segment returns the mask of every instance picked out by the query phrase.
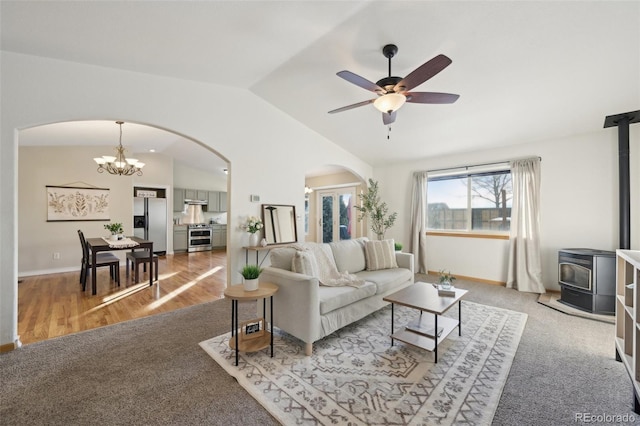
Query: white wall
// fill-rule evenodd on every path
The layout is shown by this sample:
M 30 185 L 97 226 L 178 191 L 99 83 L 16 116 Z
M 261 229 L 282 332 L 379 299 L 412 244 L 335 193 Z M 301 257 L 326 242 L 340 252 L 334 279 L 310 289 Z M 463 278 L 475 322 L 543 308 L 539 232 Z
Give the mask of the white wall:
M 146 164 L 143 176 L 114 176 L 107 173 L 97 173 L 97 166 L 92 159 L 112 150 L 114 146 L 70 146 L 44 147 L 23 146 L 19 148 L 18 163 L 18 276 L 25 276 L 79 270 L 80 266 L 81 252 L 77 230 L 82 230 L 86 237 L 104 236 L 110 234 L 102 227 L 107 222 L 97 221 L 47 222 L 47 206 L 46 185 L 108 188 L 110 201 L 109 211 L 110 221 L 122 223 L 126 234 L 133 234 L 133 185 L 171 188 L 172 174 L 172 159 L 160 154 L 141 154 L 136 156 Z M 124 261 L 125 252 L 113 252 Z M 53 253 L 58 253 L 60 258 L 54 258 Z M 166 192 L 171 196 L 171 191 Z
M 541 251 L 543 266 L 543 277 L 546 288 L 559 290 L 557 283 L 557 253 L 560 248 L 581 247 L 615 250 L 618 246 L 618 168 L 617 127 L 590 134 L 574 136 L 562 139 L 475 152 L 378 167 L 374 169 L 375 178 L 380 182 L 382 199 L 388 202 L 391 211 L 399 211 L 399 216 L 395 226 L 387 232 L 387 236 L 406 243 L 410 241 L 410 216 L 412 173 L 417 171 L 483 163 L 535 156 L 541 156 Z M 506 282 L 507 272 L 508 241 L 471 238 L 443 237 L 430 236 L 428 240 L 427 265 L 429 270 L 450 269 L 452 273 L 491 281 Z M 640 249 L 640 125 L 631 128 L 632 224 L 632 249 Z
M 190 167 L 182 163 L 175 161 L 173 168 L 173 173 L 174 179 L 173 183 L 176 188 L 181 188 L 198 189 L 210 191 L 227 191 L 227 181 L 226 176 L 220 176 L 210 172 Z
M 239 221 L 248 215 L 259 215 L 260 203 L 249 202 L 249 194 L 259 194 L 262 202 L 278 204 L 295 204 L 298 211 L 303 212 L 305 172 L 326 164 L 341 165 L 364 177 L 371 176 L 372 170 L 370 166 L 245 90 L 79 64 L 6 52 L 2 52 L 0 59 L 1 116 L 0 159 L 0 346 L 17 341 L 17 283 L 18 213 L 17 182 L 18 138 L 20 129 L 61 121 L 92 119 L 122 120 L 161 127 L 199 141 L 229 161 L 229 189 L 230 193 L 228 247 L 228 283 L 235 283 L 240 281 L 239 269 L 244 260 L 242 245 L 246 243 L 246 234 L 238 229 Z M 221 97 L 226 100 L 222 106 L 216 101 Z

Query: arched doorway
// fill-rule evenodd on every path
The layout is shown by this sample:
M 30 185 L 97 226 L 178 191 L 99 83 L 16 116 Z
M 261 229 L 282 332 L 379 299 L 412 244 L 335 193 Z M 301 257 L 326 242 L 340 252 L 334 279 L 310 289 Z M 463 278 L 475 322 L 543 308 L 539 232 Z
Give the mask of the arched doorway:
M 359 193 L 366 188 L 365 180 L 343 166 L 335 165 L 329 165 L 306 172 L 305 177 L 305 219 L 306 241 L 329 242 L 360 237 L 366 235 L 365 229 L 362 222 L 357 221 L 357 212 L 354 207 L 357 202 Z
M 91 120 L 48 124 L 21 130 L 18 135 L 18 275 L 20 283 L 18 290 L 18 327 L 23 343 L 34 341 L 26 338 L 25 329 L 40 337 L 47 335 L 42 329 L 43 325 L 32 325 L 49 317 L 51 321 L 63 322 L 53 334 L 73 332 L 116 322 L 118 318 L 113 312 L 115 305 L 128 298 L 137 297 L 147 301 L 134 316 L 139 317 L 167 311 L 172 306 L 182 307 L 187 302 L 175 303 L 176 299 L 184 296 L 208 280 L 217 279 L 226 284 L 226 255 L 222 249 L 223 265 L 202 263 L 199 271 L 187 262 L 186 266 L 173 260 L 164 264 L 171 269 L 171 274 L 161 275 L 159 286 L 135 285 L 130 281 L 119 288 L 107 278 L 101 285 L 101 292 L 93 300 L 90 292 L 82 293 L 77 280 L 81 254 L 76 230 L 82 228 L 85 235 L 102 236 L 104 221 L 47 222 L 46 195 L 43 191 L 46 185 L 108 188 L 113 199 L 110 221 L 122 222 L 127 232 L 131 232 L 133 224 L 133 187 L 160 187 L 171 201 L 175 169 L 182 173 L 191 166 L 192 172 L 181 182 L 187 182 L 193 177 L 203 180 L 198 189 L 223 189 L 228 196 L 227 176 L 222 169 L 229 169 L 228 162 L 211 148 L 197 141 L 167 130 L 149 125 L 124 122 L 122 144 L 128 149 L 127 156 L 134 156 L 146 163 L 142 176 L 125 177 L 98 173 L 96 164 L 92 159 L 101 155 L 109 155 L 118 143 L 118 128 L 113 120 Z M 37 277 L 53 277 L 53 281 L 38 278 L 36 286 L 47 287 L 46 294 L 55 295 L 56 287 L 74 279 L 74 292 L 67 301 L 51 306 L 43 305 L 38 308 L 26 308 L 21 287 Z M 167 202 L 168 254 L 173 252 L 171 230 L 175 216 L 172 202 Z M 222 176 L 213 188 L 205 180 L 214 180 L 217 174 Z M 121 267 L 121 279 L 125 277 L 124 267 Z M 78 325 L 73 322 L 84 321 L 86 325 Z M 132 319 L 129 315 L 122 315 L 122 319 Z M 124 261 L 124 252 L 119 252 L 120 257 Z

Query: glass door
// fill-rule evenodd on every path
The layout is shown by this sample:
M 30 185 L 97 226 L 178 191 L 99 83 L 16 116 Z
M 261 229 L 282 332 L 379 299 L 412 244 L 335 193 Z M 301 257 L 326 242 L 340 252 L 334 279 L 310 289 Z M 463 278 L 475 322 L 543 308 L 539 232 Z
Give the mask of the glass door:
M 355 203 L 355 188 L 351 187 L 320 191 L 318 191 L 319 206 L 320 210 L 318 214 L 320 221 L 318 240 L 324 243 L 329 243 L 334 241 L 347 240 L 355 237 L 355 226 L 356 216 L 354 207 Z

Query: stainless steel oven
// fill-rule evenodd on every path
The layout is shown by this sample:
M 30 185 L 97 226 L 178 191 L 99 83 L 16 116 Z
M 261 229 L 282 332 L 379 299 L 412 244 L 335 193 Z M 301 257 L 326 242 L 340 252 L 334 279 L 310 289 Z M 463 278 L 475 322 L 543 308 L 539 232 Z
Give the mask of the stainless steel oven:
M 188 227 L 188 252 L 205 251 L 212 249 L 212 229 L 210 225 L 206 224 L 190 224 Z

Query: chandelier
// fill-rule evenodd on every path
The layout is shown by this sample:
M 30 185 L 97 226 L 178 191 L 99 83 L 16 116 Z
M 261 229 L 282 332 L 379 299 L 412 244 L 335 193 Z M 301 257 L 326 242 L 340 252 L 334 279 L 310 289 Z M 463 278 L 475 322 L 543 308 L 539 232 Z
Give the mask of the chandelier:
M 122 144 L 122 125 L 125 122 L 119 121 L 115 122 L 120 126 L 120 131 L 119 146 L 115 147 L 116 152 L 116 156 L 105 156 L 94 158 L 94 160 L 98 165 L 98 172 L 102 173 L 106 171 L 111 174 L 118 175 L 130 176 L 136 173 L 140 176 L 142 176 L 142 169 L 146 163 L 139 162 L 136 158 L 126 158 L 124 154 L 125 149 Z

